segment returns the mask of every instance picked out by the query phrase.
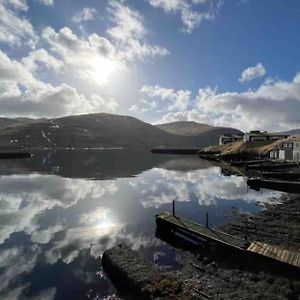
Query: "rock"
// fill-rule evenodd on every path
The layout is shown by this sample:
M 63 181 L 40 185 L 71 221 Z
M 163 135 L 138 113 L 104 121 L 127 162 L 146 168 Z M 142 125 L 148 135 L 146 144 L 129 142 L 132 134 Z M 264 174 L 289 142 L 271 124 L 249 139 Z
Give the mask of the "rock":
M 156 265 L 145 260 L 134 251 L 125 245 L 119 245 L 105 251 L 102 258 L 102 264 L 104 269 L 109 276 L 113 283 L 121 292 L 125 292 L 134 298 L 139 299 L 190 299 L 190 293 L 184 291 L 182 282 L 179 278 L 161 270 Z

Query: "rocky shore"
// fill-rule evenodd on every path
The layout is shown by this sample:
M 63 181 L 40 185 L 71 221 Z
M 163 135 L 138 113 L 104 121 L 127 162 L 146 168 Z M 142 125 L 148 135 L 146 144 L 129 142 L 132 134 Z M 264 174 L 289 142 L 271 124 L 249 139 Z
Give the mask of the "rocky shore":
M 202 248 L 196 251 L 180 251 L 180 255 L 184 267 L 180 272 L 184 282 L 188 282 L 193 285 L 213 299 L 300 299 L 300 269 L 293 272 L 272 266 L 262 265 L 250 259 L 246 259 L 227 252 L 218 250 L 212 245 L 203 245 Z M 287 195 L 282 198 L 282 203 L 275 205 L 265 205 L 265 209 L 256 215 L 252 216 L 245 214 L 236 215 L 233 221 L 218 229 L 245 239 L 245 231 L 250 240 L 260 241 L 281 246 L 288 249 L 300 251 L 300 195 Z
M 121 272 L 112 272 L 125 275 L 124 268 L 127 270 L 129 264 L 132 271 L 126 281 L 132 283 L 133 290 L 139 286 L 139 297 L 145 299 L 241 299 L 283 299 L 300 300 L 300 270 L 286 267 L 272 262 L 270 264 L 251 256 L 240 255 L 225 248 L 221 249 L 213 243 L 204 243 L 199 246 L 194 247 L 173 236 L 168 235 L 167 237 L 158 236 L 174 246 L 178 259 L 182 266 L 180 270 L 170 272 L 160 267 L 148 263 L 137 257 L 134 252 L 125 248 L 124 254 L 120 255 L 120 250 L 108 250 L 104 258 L 104 264 L 109 261 L 109 271 L 121 266 Z M 279 204 L 264 204 L 262 211 L 255 215 L 242 214 L 234 213 L 234 220 L 218 229 L 243 238 L 247 235 L 247 239 L 264 242 L 295 251 L 300 251 L 300 195 L 284 195 Z M 129 260 L 133 262 L 130 266 Z M 126 258 L 129 254 L 130 259 Z M 123 255 L 126 259 L 122 259 Z

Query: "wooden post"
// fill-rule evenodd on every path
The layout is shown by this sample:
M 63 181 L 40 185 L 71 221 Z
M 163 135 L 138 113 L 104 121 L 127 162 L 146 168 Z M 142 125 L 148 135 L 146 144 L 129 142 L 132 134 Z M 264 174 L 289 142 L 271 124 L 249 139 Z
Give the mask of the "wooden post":
M 208 224 L 208 212 L 206 212 L 206 227 L 208 228 L 209 227 Z
M 172 211 L 174 217 L 175 215 L 175 200 L 173 200 L 172 203 Z

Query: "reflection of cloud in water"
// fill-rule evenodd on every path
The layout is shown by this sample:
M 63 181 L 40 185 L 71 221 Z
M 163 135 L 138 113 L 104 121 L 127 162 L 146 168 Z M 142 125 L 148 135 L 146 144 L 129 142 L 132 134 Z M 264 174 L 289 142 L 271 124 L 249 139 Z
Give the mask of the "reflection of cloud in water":
M 17 299 L 21 297 L 26 299 L 23 294 L 28 288 L 28 283 L 16 280 L 32 271 L 37 263 L 42 262 L 52 265 L 60 260 L 66 264 L 72 263 L 82 250 L 88 249 L 92 256 L 97 257 L 106 249 L 124 241 L 136 250 L 142 247 L 156 247 L 163 243 L 151 236 L 127 229 L 127 224 L 120 222 L 114 210 L 114 206 L 122 208 L 121 195 L 117 181 L 88 181 L 80 179 L 69 179 L 56 176 L 36 175 L 17 175 L 0 177 L 0 267 L 4 270 L 0 278 L 0 298 Z M 39 295 L 40 299 L 51 299 L 55 293 L 55 288 Z M 22 234 L 16 238 L 22 246 L 12 247 L 11 240 L 16 233 Z
M 34 268 L 38 256 L 41 252 L 41 249 L 36 245 L 28 247 L 14 247 L 9 249 L 5 249 L 0 251 L 0 268 L 2 268 L 6 271 L 2 273 L 0 283 L 0 291 L 6 290 L 9 285 L 21 274 L 28 273 Z M 22 292 L 22 287 L 17 287 L 19 288 L 15 291 L 16 295 L 10 294 L 10 298 L 8 293 L 7 299 L 11 299 L 16 298 L 17 294 Z M 1 299 L 7 297 L 5 295 L 1 295 Z
M 250 203 L 256 201 L 263 201 L 272 196 L 278 197 L 281 193 L 275 192 L 266 192 L 262 195 L 255 192 L 247 193 L 246 184 L 242 177 L 225 177 L 219 174 L 218 168 L 214 168 L 194 170 L 187 172 L 166 170 L 157 168 L 145 172 L 135 178 L 100 181 L 64 178 L 52 175 L 38 175 L 40 174 L 3 176 L 0 181 L 0 267 L 3 271 L 0 278 L 0 299 L 27 299 L 24 294 L 31 282 L 23 282 L 21 278 L 27 274 L 35 272 L 34 267 L 41 262 L 50 268 L 62 263 L 72 265 L 83 251 L 87 251 L 91 256 L 96 258 L 106 249 L 122 242 L 126 243 L 135 250 L 144 249 L 152 249 L 152 259 L 159 261 L 164 258 L 163 243 L 154 237 L 154 227 L 153 216 L 158 211 L 154 209 L 177 198 L 177 201 L 193 201 L 202 205 L 217 205 L 219 200 L 242 200 Z M 57 291 L 54 287 L 49 286 L 43 291 L 38 291 L 38 295 L 33 295 L 30 299 L 52 299 Z
M 23 231 L 29 234 L 33 234 L 33 240 L 42 240 L 46 242 L 48 236 L 58 231 L 61 227 L 61 220 L 58 220 L 58 224 L 54 224 L 54 228 L 48 228 L 39 232 L 38 217 L 43 213 L 56 207 L 60 207 L 65 209 L 73 206 L 80 200 L 88 198 L 92 198 L 96 199 L 100 198 L 106 193 L 114 194 L 117 190 L 116 186 L 114 182 L 108 182 L 103 181 L 103 184 L 96 184 L 92 181 L 88 181 L 62 178 L 55 176 L 25 175 L 1 176 L 0 187 L 0 244 L 13 233 Z
M 247 189 L 247 185 L 243 177 L 233 176 L 223 176 L 220 172 L 218 167 L 211 167 L 211 168 L 192 171 L 188 172 L 174 171 L 170 171 L 162 169 L 154 169 L 146 173 L 143 173 L 139 178 L 135 179 L 135 186 L 138 186 L 140 191 L 148 191 L 141 196 L 140 200 L 144 207 L 158 207 L 173 200 L 180 201 L 190 201 L 193 199 L 197 199 L 200 205 L 217 205 L 218 200 L 242 200 L 249 203 L 259 201 L 264 202 L 269 201 L 271 197 L 279 197 L 282 193 L 274 191 L 266 191 L 262 194 Z

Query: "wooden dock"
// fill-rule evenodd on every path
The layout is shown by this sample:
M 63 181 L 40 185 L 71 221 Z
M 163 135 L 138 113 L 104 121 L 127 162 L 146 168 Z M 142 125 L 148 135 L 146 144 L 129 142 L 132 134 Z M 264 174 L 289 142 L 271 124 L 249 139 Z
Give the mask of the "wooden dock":
M 215 230 L 197 223 L 178 217 L 168 213 L 162 213 L 156 216 L 156 220 L 157 226 L 162 226 L 171 227 L 178 230 L 178 228 L 181 232 L 185 232 L 191 235 L 197 236 L 203 239 L 209 240 L 223 245 L 232 247 L 241 250 L 247 249 L 250 243 L 245 240 L 239 238 L 220 231 Z
M 272 180 L 259 178 L 251 178 L 247 180 L 247 182 L 248 186 L 253 189 L 258 190 L 262 188 L 270 189 L 279 191 L 293 193 L 299 193 L 300 191 L 300 183 L 299 181 L 295 181 L 277 180 L 276 179 Z
M 156 215 L 157 228 L 158 227 L 181 233 L 186 233 L 187 237 L 196 236 L 201 240 L 215 242 L 217 245 L 229 247 L 233 250 L 238 250 L 243 255 L 255 255 L 261 258 L 266 258 L 276 263 L 283 263 L 289 266 L 300 268 L 300 252 L 294 252 L 277 246 L 255 241 L 250 242 L 240 238 L 202 225 L 168 213 L 163 213 Z
M 279 163 L 271 163 L 253 164 L 247 165 L 247 167 L 245 168 L 252 170 L 275 170 L 286 169 L 290 169 L 294 168 L 298 166 L 298 163 L 294 163 L 283 162 Z
M 251 243 L 251 244 L 247 250 L 273 259 L 278 260 L 284 263 L 300 268 L 300 252 L 296 252 L 284 249 L 278 246 L 272 245 L 271 245 L 264 243 L 255 241 Z

